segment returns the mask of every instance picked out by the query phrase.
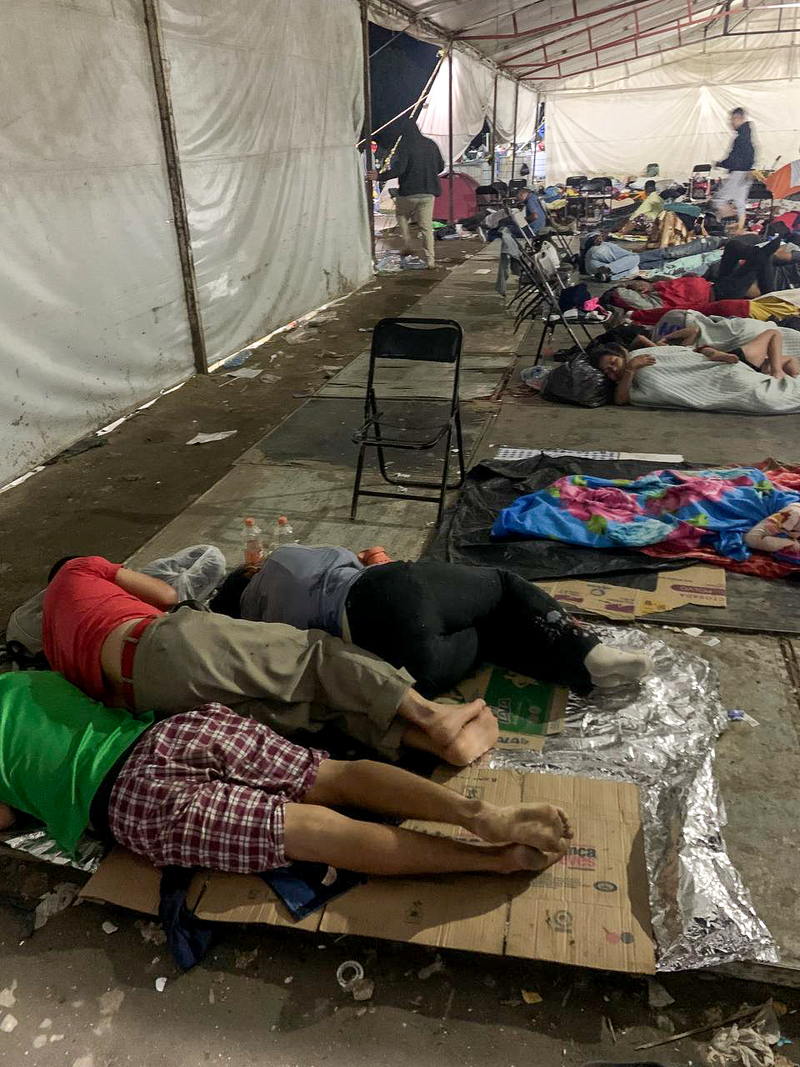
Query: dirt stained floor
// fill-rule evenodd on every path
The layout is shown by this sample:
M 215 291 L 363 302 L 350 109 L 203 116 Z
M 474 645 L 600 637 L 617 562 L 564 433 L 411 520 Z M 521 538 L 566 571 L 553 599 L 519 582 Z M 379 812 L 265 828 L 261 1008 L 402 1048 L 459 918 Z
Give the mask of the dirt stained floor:
M 383 316 L 398 316 L 445 277 L 448 264 L 460 263 L 477 249 L 476 239 L 437 242 L 438 268 L 378 276 L 332 310 L 338 317 L 316 332 L 320 339 L 292 345 L 283 333 L 258 349 L 244 366 L 280 376 L 280 381 L 267 384 L 258 379 L 228 379 L 223 369 L 209 376 L 196 376 L 101 439 L 103 444 L 79 455 L 61 459 L 0 498 L 0 633 L 11 610 L 43 586 L 51 563 L 67 554 L 99 554 L 115 560 L 126 558 L 230 470 L 235 460 L 301 405 L 334 373 L 324 367 L 343 367 L 369 346 L 369 328 Z M 224 441 L 189 447 L 185 443 L 199 432 L 226 431 L 238 431 Z M 238 527 L 242 516 L 231 514 L 231 524 Z M 381 242 L 391 247 L 392 237 Z

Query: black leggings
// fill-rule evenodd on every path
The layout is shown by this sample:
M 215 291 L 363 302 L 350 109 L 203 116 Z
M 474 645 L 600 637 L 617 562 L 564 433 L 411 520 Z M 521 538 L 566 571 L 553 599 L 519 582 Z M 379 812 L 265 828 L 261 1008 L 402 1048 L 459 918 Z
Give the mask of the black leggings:
M 782 238 L 778 237 L 765 246 L 759 247 L 734 239 L 726 246 L 720 263 L 718 277 L 713 286 L 714 300 L 741 299 L 745 298 L 753 282 L 757 282 L 761 295 L 765 295 L 775 290 L 774 269 L 772 259 L 773 254 L 780 246 Z
M 591 688 L 591 678 L 583 663 L 588 652 L 599 643 L 598 638 L 577 626 L 556 601 L 540 589 L 511 572 L 494 568 L 424 561 L 412 563 L 398 562 L 370 567 L 356 580 L 347 597 L 346 612 L 353 642 L 398 667 L 405 667 L 415 679 L 415 689 L 429 699 L 446 693 L 484 662 L 540 680 L 566 685 L 584 696 Z

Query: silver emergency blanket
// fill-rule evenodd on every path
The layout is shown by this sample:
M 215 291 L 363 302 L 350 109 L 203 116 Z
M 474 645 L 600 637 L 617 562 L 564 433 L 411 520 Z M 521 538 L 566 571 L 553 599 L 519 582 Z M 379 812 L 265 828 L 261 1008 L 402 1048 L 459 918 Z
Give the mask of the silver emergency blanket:
M 770 933 L 756 913 L 742 879 L 729 858 L 721 832 L 727 818 L 714 774 L 715 742 L 729 722 L 719 696 L 716 671 L 702 658 L 671 647 L 651 632 L 603 626 L 594 628 L 605 642 L 624 649 L 649 651 L 655 662 L 654 674 L 642 683 L 604 691 L 595 689 L 587 699 L 570 696 L 564 732 L 549 738 L 541 752 L 503 752 L 494 754 L 491 766 L 626 781 L 639 785 L 653 927 L 657 946 L 657 969 L 663 971 L 701 968 L 738 960 L 778 963 L 777 947 Z
M 108 848 L 95 836 L 87 832 L 82 835 L 77 844 L 75 857 L 71 856 L 57 844 L 45 829 L 34 829 L 4 840 L 3 845 L 28 854 L 42 861 L 58 866 L 67 866 L 90 873 L 95 873 Z

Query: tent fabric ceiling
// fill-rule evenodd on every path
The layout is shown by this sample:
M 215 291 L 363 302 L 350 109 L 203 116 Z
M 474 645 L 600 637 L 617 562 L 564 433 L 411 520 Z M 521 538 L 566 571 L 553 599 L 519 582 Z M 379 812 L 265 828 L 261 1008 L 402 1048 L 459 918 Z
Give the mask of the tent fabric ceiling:
M 468 48 L 536 89 L 562 88 L 573 77 L 648 60 L 657 64 L 676 49 L 712 50 L 752 34 L 773 45 L 797 43 L 794 34 L 800 29 L 799 7 L 786 0 L 578 0 L 372 0 L 378 19 L 415 36 L 453 39 L 457 48 Z

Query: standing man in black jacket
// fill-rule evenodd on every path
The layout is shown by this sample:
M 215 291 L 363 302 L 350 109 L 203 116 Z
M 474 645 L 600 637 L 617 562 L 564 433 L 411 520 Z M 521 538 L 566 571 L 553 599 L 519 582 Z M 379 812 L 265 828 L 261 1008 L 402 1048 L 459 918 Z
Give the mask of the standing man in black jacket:
M 435 198 L 441 194 L 439 175 L 444 168 L 444 161 L 438 147 L 434 141 L 422 135 L 413 119 L 407 117 L 403 122 L 403 132 L 391 166 L 379 174 L 370 175 L 375 180 L 386 181 L 392 178 L 398 178 L 398 195 L 396 199 L 396 214 L 402 240 L 402 252 L 404 256 L 412 254 L 411 239 L 411 227 L 417 230 L 424 246 L 426 263 L 429 268 L 435 266 L 433 223 L 433 207 Z
M 737 213 L 740 233 L 744 230 L 747 198 L 751 182 L 751 174 L 755 161 L 752 124 L 746 120 L 744 109 L 736 108 L 731 113 L 731 125 L 737 133 L 727 157 L 716 165 L 729 171 L 729 176 L 722 184 L 713 203 L 715 214 L 719 220 L 731 214 L 729 204 L 733 203 Z

